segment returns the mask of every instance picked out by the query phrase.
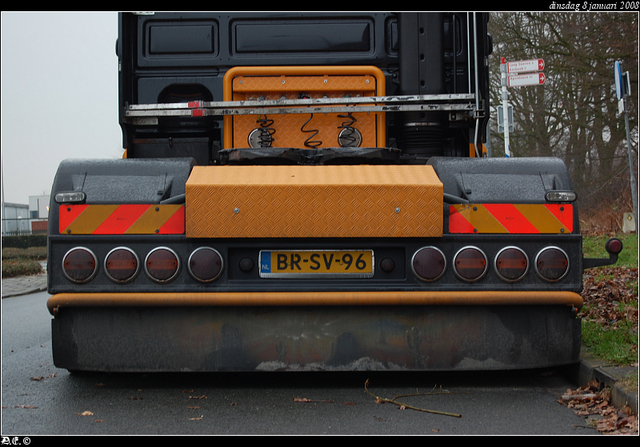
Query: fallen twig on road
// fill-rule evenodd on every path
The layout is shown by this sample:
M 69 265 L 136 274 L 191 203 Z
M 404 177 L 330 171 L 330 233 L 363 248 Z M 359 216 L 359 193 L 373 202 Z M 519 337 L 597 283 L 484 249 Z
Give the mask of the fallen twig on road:
M 368 389 L 369 379 L 367 379 L 365 383 L 365 389 L 368 394 L 375 398 L 377 403 L 392 403 L 399 406 L 402 409 L 411 409 L 417 411 L 425 412 L 435 414 L 455 417 L 459 418 L 463 416 L 461 414 L 445 412 L 436 410 L 431 410 L 413 406 L 405 403 L 398 402 L 396 399 L 404 397 L 424 395 L 450 394 L 450 392 L 441 390 L 434 393 L 433 391 L 426 393 L 418 393 L 398 395 L 391 399 L 382 398 L 371 393 Z

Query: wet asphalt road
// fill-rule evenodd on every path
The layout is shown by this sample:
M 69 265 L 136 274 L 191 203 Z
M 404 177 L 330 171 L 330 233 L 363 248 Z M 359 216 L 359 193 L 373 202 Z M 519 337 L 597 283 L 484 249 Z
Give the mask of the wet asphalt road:
M 453 435 L 522 434 L 562 434 L 591 435 L 597 432 L 587 427 L 584 419 L 557 402 L 558 395 L 575 386 L 557 371 L 551 370 L 508 373 L 497 372 L 481 373 L 295 373 L 135 374 L 71 374 L 54 366 L 51 359 L 50 316 L 45 305 L 48 296 L 45 292 L 2 300 L 2 435 L 67 435 L 126 434 L 149 435 L 391 435 L 428 434 Z M 389 403 L 379 404 L 364 388 L 368 379 L 371 394 L 389 399 L 399 394 L 425 393 L 442 388 L 451 394 L 410 396 L 397 400 L 416 407 L 461 415 L 459 417 L 421 412 Z

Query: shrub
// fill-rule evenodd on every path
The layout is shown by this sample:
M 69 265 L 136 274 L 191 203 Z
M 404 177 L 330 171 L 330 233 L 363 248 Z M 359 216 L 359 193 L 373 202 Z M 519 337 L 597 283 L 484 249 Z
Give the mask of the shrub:
M 2 248 L 11 247 L 23 248 L 34 247 L 46 247 L 47 243 L 47 234 L 40 234 L 36 235 L 7 236 L 2 237 Z
M 40 274 L 44 271 L 38 261 L 30 259 L 17 258 L 15 259 L 7 260 L 3 259 L 2 264 L 2 278 L 7 278 L 19 276 Z
M 21 248 L 11 247 L 5 247 L 2 251 L 2 260 L 19 259 L 19 258 L 37 260 L 47 260 L 47 251 L 46 247 L 30 247 L 25 249 Z
M 46 247 L 31 247 L 27 248 L 3 247 L 2 252 L 2 278 L 8 278 L 18 276 L 38 274 L 44 272 L 38 261 L 47 259 L 47 251 Z

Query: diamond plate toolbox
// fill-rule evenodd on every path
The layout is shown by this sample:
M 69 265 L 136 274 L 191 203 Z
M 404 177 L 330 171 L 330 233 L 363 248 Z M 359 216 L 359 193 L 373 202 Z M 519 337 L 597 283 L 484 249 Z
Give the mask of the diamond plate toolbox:
M 443 186 L 431 166 L 421 165 L 301 166 L 195 166 L 186 185 L 186 237 L 199 238 L 250 238 L 277 237 L 281 238 L 320 237 L 441 237 L 443 229 Z

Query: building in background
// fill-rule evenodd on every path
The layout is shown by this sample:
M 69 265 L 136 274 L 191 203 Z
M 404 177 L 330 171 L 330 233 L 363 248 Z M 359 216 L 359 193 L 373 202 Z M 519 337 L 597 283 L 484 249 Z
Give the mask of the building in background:
M 2 210 L 2 235 L 46 234 L 48 225 L 49 195 L 42 195 L 40 196 L 29 196 L 29 205 L 23 204 L 3 203 Z
M 29 196 L 29 216 L 31 220 L 31 234 L 46 234 L 48 225 L 49 195 L 43 195 L 39 196 Z
M 30 228 L 29 209 L 28 205 L 9 203 L 3 203 L 2 224 L 2 235 L 13 235 L 30 234 L 31 230 Z

